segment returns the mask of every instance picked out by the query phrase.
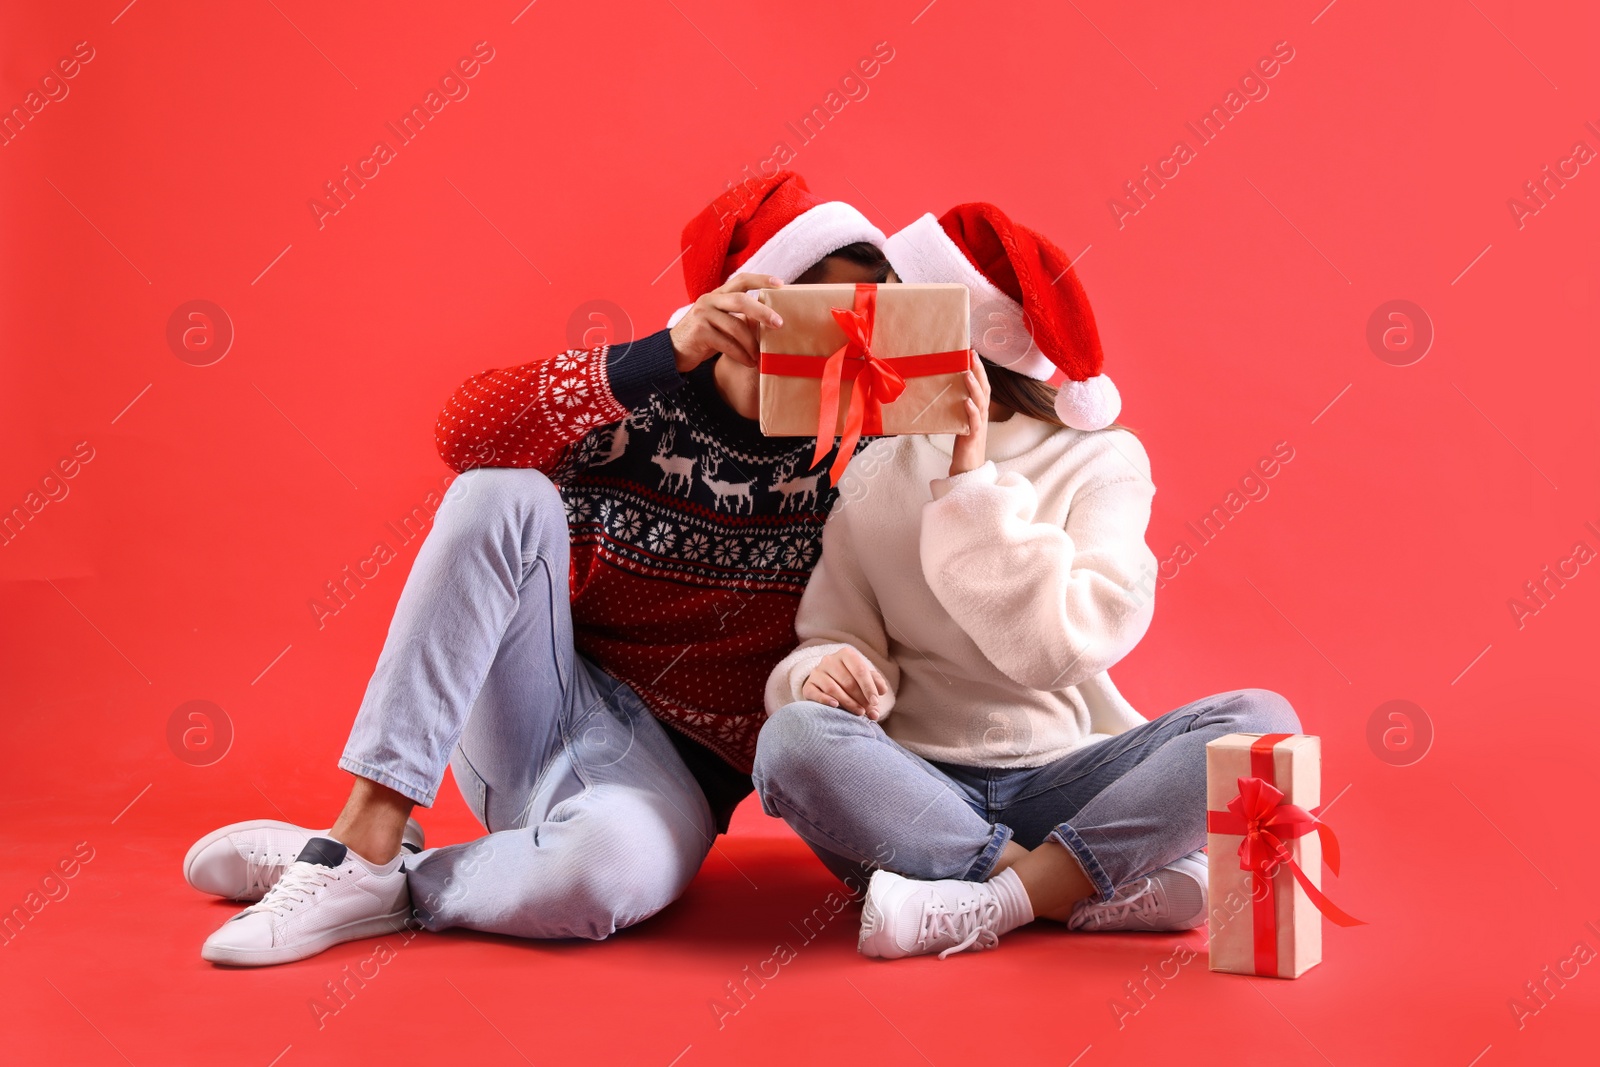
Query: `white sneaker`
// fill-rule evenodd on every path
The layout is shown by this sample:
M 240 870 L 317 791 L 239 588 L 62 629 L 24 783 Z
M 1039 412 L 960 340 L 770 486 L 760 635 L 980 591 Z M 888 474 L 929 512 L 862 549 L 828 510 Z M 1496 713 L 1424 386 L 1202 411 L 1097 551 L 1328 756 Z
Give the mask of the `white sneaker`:
M 1076 905 L 1068 921 L 1068 929 L 1096 932 L 1125 931 L 1182 931 L 1196 928 L 1206 922 L 1208 883 L 1208 864 L 1206 854 L 1197 852 L 1186 856 L 1144 878 L 1120 887 L 1111 901 L 1099 904 L 1084 900 Z
M 1002 911 L 998 896 L 988 883 L 952 879 L 929 881 L 914 880 L 880 869 L 872 875 L 864 903 L 857 951 L 866 956 L 887 959 L 937 952 L 942 959 L 956 952 L 994 948 L 998 943 Z
M 239 966 L 260 966 L 284 963 L 312 956 L 338 943 L 401 930 L 411 910 L 402 850 L 385 871 L 376 871 L 331 838 L 313 837 L 262 899 L 236 915 L 206 939 L 200 955 L 208 961 Z
M 315 830 L 276 820 L 252 820 L 227 825 L 202 837 L 188 851 L 184 860 L 183 871 L 186 882 L 199 891 L 228 899 L 253 902 L 260 900 L 313 837 L 327 834 L 328 830 Z M 420 851 L 424 844 L 424 831 L 416 819 L 409 819 L 403 834 L 404 847 L 412 852 Z

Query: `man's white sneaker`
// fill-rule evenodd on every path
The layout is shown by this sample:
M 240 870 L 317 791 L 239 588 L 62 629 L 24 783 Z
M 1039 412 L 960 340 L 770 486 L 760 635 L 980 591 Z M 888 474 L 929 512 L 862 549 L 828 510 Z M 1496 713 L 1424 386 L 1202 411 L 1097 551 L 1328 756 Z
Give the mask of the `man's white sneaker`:
M 341 942 L 392 933 L 403 927 L 411 909 L 402 853 L 383 868 L 375 869 L 331 838 L 314 837 L 260 901 L 243 910 L 206 939 L 200 955 L 208 961 L 239 966 L 265 966 L 307 958 Z
M 936 952 L 942 959 L 956 952 L 997 947 L 1000 932 L 1010 928 L 1004 924 L 1002 900 L 992 883 L 954 880 L 915 881 L 882 869 L 873 873 L 864 902 L 858 946 L 860 954 L 885 960 Z
M 252 902 L 260 900 L 313 837 L 325 835 L 328 830 L 315 830 L 276 820 L 250 820 L 224 826 L 202 837 L 187 852 L 183 866 L 184 879 L 196 890 L 228 899 Z M 423 829 L 415 819 L 409 819 L 403 834 L 404 847 L 411 852 L 420 851 L 425 843 Z
M 1068 921 L 1068 929 L 1095 932 L 1126 931 L 1177 931 L 1193 929 L 1206 922 L 1208 877 L 1207 856 L 1197 852 L 1186 856 L 1144 878 L 1120 887 L 1111 901 L 1098 904 L 1085 900 L 1076 905 Z

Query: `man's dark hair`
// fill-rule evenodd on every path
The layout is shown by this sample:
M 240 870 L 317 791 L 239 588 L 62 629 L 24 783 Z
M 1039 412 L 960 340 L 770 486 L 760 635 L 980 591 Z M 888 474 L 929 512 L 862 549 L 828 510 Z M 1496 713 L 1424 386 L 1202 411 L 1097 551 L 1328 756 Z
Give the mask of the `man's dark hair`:
M 873 281 L 881 284 L 887 281 L 890 271 L 890 265 L 880 248 L 868 242 L 855 242 L 832 251 L 825 258 L 839 258 L 872 271 Z M 818 268 L 814 266 L 797 280 L 802 282 Z

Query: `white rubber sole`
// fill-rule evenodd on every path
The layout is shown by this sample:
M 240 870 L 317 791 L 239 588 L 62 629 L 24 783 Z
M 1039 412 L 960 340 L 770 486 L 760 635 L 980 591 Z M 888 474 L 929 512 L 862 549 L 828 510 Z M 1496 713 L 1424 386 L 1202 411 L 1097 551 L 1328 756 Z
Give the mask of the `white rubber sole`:
M 247 820 L 226 825 L 205 835 L 193 844 L 186 854 L 183 864 L 183 874 L 185 882 L 198 891 L 213 894 L 194 885 L 192 873 L 193 864 L 202 851 L 212 844 L 239 830 L 249 828 L 259 828 L 307 832 L 309 837 L 321 832 L 283 821 L 282 820 Z M 256 894 L 240 896 L 227 896 L 222 899 L 250 901 L 259 900 L 266 890 Z
M 202 958 L 213 963 L 242 967 L 268 966 L 292 962 L 311 957 L 341 943 L 399 932 L 411 910 L 409 905 L 387 915 L 359 919 L 323 932 L 302 942 L 265 949 L 249 949 L 207 945 L 202 946 Z

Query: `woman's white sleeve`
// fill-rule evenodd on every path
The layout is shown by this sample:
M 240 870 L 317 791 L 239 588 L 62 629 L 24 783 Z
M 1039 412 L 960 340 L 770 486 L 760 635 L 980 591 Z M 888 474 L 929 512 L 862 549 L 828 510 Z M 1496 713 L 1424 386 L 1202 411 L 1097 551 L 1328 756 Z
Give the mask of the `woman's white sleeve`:
M 899 679 L 898 668 L 890 658 L 884 623 L 872 586 L 863 573 L 850 526 L 851 502 L 841 501 L 824 526 L 821 558 L 812 572 L 794 621 L 800 645 L 780 662 L 768 679 L 764 703 L 769 714 L 786 704 L 803 699 L 800 691 L 810 673 L 824 657 L 848 645 L 862 652 L 888 683 L 888 693 L 880 698 L 880 721 L 892 710 Z
M 1042 691 L 1058 691 L 1100 674 L 1131 651 L 1147 630 L 1153 613 L 1157 561 L 1144 541 L 1154 491 L 1143 450 L 1134 444 L 1142 471 L 1115 458 L 1104 465 L 1105 475 L 1090 479 L 1072 498 L 1064 527 L 1035 520 L 1039 501 L 1034 485 L 1013 471 L 999 476 L 993 462 L 960 475 L 931 482 L 933 499 L 923 507 L 920 548 L 924 576 L 941 605 L 998 669 L 1018 684 Z

